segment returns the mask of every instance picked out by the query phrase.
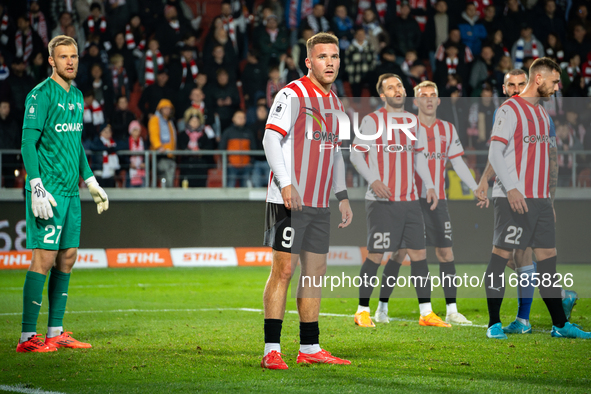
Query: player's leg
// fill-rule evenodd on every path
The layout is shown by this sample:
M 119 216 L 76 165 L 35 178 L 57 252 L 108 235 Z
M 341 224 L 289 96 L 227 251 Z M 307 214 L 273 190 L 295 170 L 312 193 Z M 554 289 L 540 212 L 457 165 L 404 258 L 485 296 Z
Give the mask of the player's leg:
M 359 300 L 357 312 L 355 314 L 354 319 L 354 323 L 362 327 L 375 327 L 375 325 L 371 319 L 369 303 L 373 289 L 371 278 L 377 276 L 377 272 L 380 266 L 383 257 L 383 253 L 369 253 L 361 267 L 359 276 L 362 280 L 362 284 L 359 288 Z
M 396 284 L 401 266 L 407 253 L 406 248 L 403 248 L 393 253 L 384 268 L 381 282 L 382 286 L 380 290 L 380 296 L 374 319 L 376 322 L 383 323 L 389 323 L 390 321 L 388 314 L 388 302 L 391 295 Z
M 457 304 L 457 287 L 455 282 L 456 270 L 453 251 L 451 246 L 449 247 L 436 247 L 435 252 L 438 259 L 442 286 L 446 302 L 446 322 L 458 324 L 472 324 L 472 322 L 466 319 L 466 317 L 458 311 Z
M 42 297 L 46 276 L 54 263 L 58 252 L 53 250 L 34 249 L 32 253 L 32 259 L 31 264 L 27 272 L 23 289 L 23 304 L 22 327 L 21 337 L 17 346 L 16 352 L 41 352 L 56 351 L 55 347 L 47 345 L 37 334 L 36 330 L 37 322 L 42 302 Z M 28 227 L 27 232 L 31 231 Z M 26 244 L 31 246 L 31 243 Z
M 518 276 L 518 283 L 517 287 L 518 297 L 518 309 L 516 319 L 503 329 L 504 333 L 519 334 L 532 333 L 531 325 L 529 321 L 529 316 L 535 288 L 533 278 L 534 278 L 535 268 L 532 262 L 532 249 L 529 247 L 524 250 L 514 250 L 515 270 Z

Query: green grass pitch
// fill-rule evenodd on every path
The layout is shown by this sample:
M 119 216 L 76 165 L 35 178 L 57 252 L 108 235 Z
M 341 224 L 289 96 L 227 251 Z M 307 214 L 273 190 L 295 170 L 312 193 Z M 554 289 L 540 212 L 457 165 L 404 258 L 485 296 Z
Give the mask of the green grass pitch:
M 61 349 L 51 354 L 16 354 L 15 349 L 20 332 L 24 271 L 0 271 L 0 385 L 66 393 L 182 393 L 205 392 L 337 392 L 341 393 L 402 392 L 497 392 L 552 392 L 591 393 L 591 341 L 550 338 L 551 321 L 542 300 L 535 298 L 530 318 L 535 330 L 531 335 L 510 336 L 508 341 L 486 340 L 483 327 L 434 328 L 418 326 L 418 306 L 415 297 L 390 300 L 390 316 L 400 319 L 371 329 L 355 327 L 352 316 L 358 300 L 349 298 L 323 299 L 321 312 L 334 315 L 320 317 L 321 346 L 338 356 L 352 360 L 351 366 L 325 365 L 298 366 L 295 361 L 299 345 L 297 313 L 287 313 L 283 324 L 282 349 L 290 369 L 286 371 L 262 370 L 259 366 L 263 348 L 262 292 L 269 272 L 269 267 L 233 268 L 108 269 L 74 271 L 70 285 L 68 309 L 64 322 L 65 329 L 74 332 L 74 337 L 93 344 L 90 350 Z M 485 325 L 488 319 L 485 299 L 460 298 L 458 308 L 477 325 Z M 570 320 L 591 331 L 591 301 L 580 299 Z M 558 270 L 575 274 L 575 290 L 580 290 L 590 277 L 588 266 L 561 265 Z M 513 320 L 516 312 L 515 289 L 507 289 L 508 299 L 503 303 L 502 318 L 505 325 Z M 45 297 L 37 331 L 45 334 L 48 302 Z M 446 314 L 443 298 L 433 298 L 435 313 Z M 485 267 L 458 265 L 458 274 L 466 271 L 481 272 Z M 288 296 L 287 311 L 295 311 L 295 299 Z M 442 297 L 441 289 L 434 291 L 433 297 Z M 358 272 L 358 267 L 350 267 L 351 274 Z M 378 300 L 371 300 L 372 313 Z

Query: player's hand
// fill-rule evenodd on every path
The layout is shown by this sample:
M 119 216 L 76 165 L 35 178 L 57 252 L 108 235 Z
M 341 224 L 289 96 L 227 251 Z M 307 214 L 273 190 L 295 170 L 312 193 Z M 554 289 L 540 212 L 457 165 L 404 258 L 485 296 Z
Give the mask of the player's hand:
M 378 198 L 389 199 L 392 195 L 392 194 L 389 188 L 380 180 L 376 180 L 371 184 L 371 188 L 374 192 L 375 194 Z
M 487 194 L 489 186 L 487 181 L 483 181 L 482 179 L 477 188 L 474 192 L 475 195 L 479 201 L 477 204 L 478 207 L 483 208 L 488 208 L 489 206 L 489 201 L 487 197 Z
M 438 200 L 437 195 L 434 188 L 430 188 L 432 189 L 427 189 L 426 198 L 427 203 L 431 204 L 430 210 L 432 211 L 435 210 L 438 204 Z
M 57 208 L 57 203 L 51 194 L 44 189 L 42 182 L 40 178 L 30 179 L 31 192 L 32 210 L 35 217 L 46 220 L 53 217 L 52 206 Z
M 301 199 L 296 189 L 293 185 L 289 185 L 282 188 L 281 193 L 284 203 L 285 207 L 290 210 L 301 211 L 302 207 Z
M 94 176 L 93 176 L 85 180 L 85 182 L 94 201 L 97 205 L 97 211 L 99 215 L 104 211 L 108 210 L 109 206 L 108 196 L 103 189 L 99 186 L 98 182 Z
M 353 213 L 348 199 L 344 199 L 339 202 L 339 211 L 341 212 L 342 216 L 342 221 L 338 226 L 338 228 L 344 228 L 348 226 L 352 221 Z
M 527 205 L 523 196 L 516 187 L 507 192 L 507 197 L 511 207 L 513 211 L 518 213 L 523 214 L 528 211 Z

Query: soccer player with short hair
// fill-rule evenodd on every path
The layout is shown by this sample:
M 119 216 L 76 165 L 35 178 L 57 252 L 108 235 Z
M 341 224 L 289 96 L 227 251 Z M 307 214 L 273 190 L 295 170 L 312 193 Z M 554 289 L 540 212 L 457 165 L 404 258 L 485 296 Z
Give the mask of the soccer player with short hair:
M 485 274 L 487 302 L 489 313 L 489 326 L 486 333 L 488 338 L 507 339 L 500 320 L 500 310 L 505 291 L 504 280 L 504 270 L 515 249 L 525 250 L 529 245 L 539 260 L 537 264 L 540 294 L 549 310 L 553 324 L 551 336 L 566 338 L 591 338 L 591 334 L 568 322 L 564 311 L 559 288 L 553 286 L 556 269 L 555 228 L 554 212 L 550 195 L 550 120 L 540 101 L 547 99 L 558 90 L 561 69 L 553 60 L 544 57 L 535 60 L 530 67 L 529 73 L 530 77 L 526 87 L 520 94 L 509 99 L 498 108 L 492 133 L 489 160 L 497 176 L 493 190 L 495 225 L 492 256 Z
M 345 166 L 341 151 L 336 116 L 323 116 L 326 110 L 344 111 L 343 105 L 331 89 L 339 71 L 340 64 L 338 40 L 333 34 L 319 33 L 307 40 L 307 75 L 290 83 L 278 92 L 269 113 L 263 142 L 265 153 L 271 169 L 266 203 L 265 245 L 272 247 L 273 259 L 270 275 L 264 290 L 264 319 L 265 349 L 261 367 L 271 369 L 289 369 L 282 358 L 280 340 L 288 287 L 297 263 L 301 259 L 301 274 L 297 291 L 297 306 L 300 319 L 300 348 L 296 363 L 307 363 L 350 364 L 350 361 L 333 356 L 319 346 L 319 328 L 318 323 L 321 289 L 305 285 L 302 276 L 322 278 L 326 271 L 330 231 L 330 211 L 328 203 L 331 187 L 337 197 L 342 218 L 339 228 L 347 227 L 351 223 L 352 215 L 347 194 L 345 178 Z
M 369 146 L 356 135 L 350 157 L 351 162 L 368 183 L 368 189 L 365 197 L 366 203 L 368 236 L 367 241 L 368 255 L 360 270 L 360 276 L 365 282 L 359 289 L 359 306 L 354 318 L 355 323 L 362 327 L 375 327 L 370 315 L 369 302 L 373 288 L 369 280 L 376 275 L 385 252 L 399 250 L 403 242 L 411 259 L 411 274 L 414 278 L 420 312 L 419 324 L 425 326 L 452 327 L 436 315 L 432 310 L 430 299 L 431 294 L 429 272 L 426 256 L 423 215 L 415 180 L 415 172 L 419 174 L 425 184 L 427 205 L 434 211 L 439 203 L 425 156 L 421 153 L 424 149 L 419 133 L 417 116 L 404 110 L 406 92 L 400 77 L 394 74 L 383 74 L 379 77 L 376 89 L 386 106 L 363 117 L 360 129 L 362 134 L 376 137 Z M 401 266 L 397 261 L 390 259 L 384 268 L 379 303 L 375 317 L 377 322 L 389 323 L 388 312 L 388 301 Z M 403 126 L 387 130 L 388 123 Z M 380 128 L 383 132 L 378 136 L 376 132 Z
M 536 269 L 536 263 L 532 257 L 532 247 L 527 247 L 525 251 L 515 250 L 507 265 L 516 271 L 522 279 L 527 277 L 527 281 L 519 281 L 517 286 L 518 296 L 518 308 L 516 319 L 503 329 L 504 333 L 519 334 L 533 333 L 529 319 L 534 292 L 533 280 Z M 509 98 L 520 94 L 528 82 L 528 77 L 525 71 L 521 69 L 515 69 L 510 71 L 504 76 L 503 93 Z M 550 160 L 550 169 L 549 190 L 552 202 L 554 201 L 557 182 L 557 150 L 555 140 L 555 126 L 553 120 L 549 116 L 550 126 L 549 134 L 550 138 L 549 156 Z M 487 195 L 489 179 L 495 176 L 494 170 L 488 161 L 475 194 L 482 198 Z M 563 308 L 568 321 L 578 297 L 577 292 L 562 289 L 561 292 Z M 488 199 L 478 203 L 481 208 L 488 207 Z M 493 116 L 493 126 L 495 117 L 497 110 Z M 525 282 L 527 286 L 522 286 Z
M 457 287 L 453 284 L 456 272 L 452 247 L 452 229 L 445 192 L 446 165 L 449 160 L 458 176 L 473 191 L 477 190 L 477 185 L 468 167 L 462 157 L 464 151 L 455 127 L 452 123 L 437 119 L 436 112 L 440 102 L 437 85 L 430 81 L 424 81 L 414 87 L 415 103 L 418 107 L 419 133 L 424 148 L 423 153 L 427 160 L 439 202 L 435 210 L 430 210 L 425 198 L 426 190 L 419 176 L 415 176 L 415 181 L 420 192 L 420 200 L 425 224 L 426 246 L 434 246 L 439 263 L 442 286 L 446 300 L 446 322 L 458 324 L 472 324 L 458 311 L 456 302 L 457 292 Z M 406 250 L 402 249 L 397 252 L 396 261 L 401 265 L 406 255 Z
M 98 184 L 89 166 L 81 141 L 84 108 L 82 93 L 71 84 L 77 74 L 79 57 L 76 41 L 69 37 L 61 35 L 52 39 L 48 45 L 49 63 L 53 69 L 52 76 L 39 84 L 26 97 L 22 144 L 22 153 L 28 181 L 26 185 L 26 218 L 27 248 L 33 249 L 31 264 L 26 276 L 23 292 L 23 312 L 21 337 L 16 352 L 49 352 L 61 347 L 74 348 L 91 348 L 90 344 L 79 342 L 70 336 L 71 332 L 64 332 L 62 324 L 65 311 L 71 270 L 76 260 L 80 237 L 81 213 L 78 183 L 82 176 L 97 206 L 98 213 L 108 209 L 108 197 Z M 47 337 L 44 341 L 35 329 L 42 302 L 42 293 L 46 277 L 51 270 L 48 285 L 49 315 Z

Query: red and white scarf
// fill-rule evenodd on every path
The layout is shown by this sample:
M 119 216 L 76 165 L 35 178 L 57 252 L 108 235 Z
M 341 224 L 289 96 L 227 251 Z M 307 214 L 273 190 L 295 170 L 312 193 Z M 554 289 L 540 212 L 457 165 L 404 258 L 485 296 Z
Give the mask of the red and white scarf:
M 31 13 L 28 14 L 31 28 L 37 32 L 41 38 L 45 46 L 47 46 L 49 41 L 48 37 L 47 26 L 45 18 L 43 12 L 38 12 L 36 17 Z
M 222 16 L 221 18 L 223 25 L 224 29 L 226 30 L 231 41 L 235 49 L 237 49 L 236 28 L 235 23 L 232 16 L 226 17 Z
M 114 176 L 116 170 L 120 169 L 120 165 L 118 155 L 114 152 L 109 154 L 105 149 L 103 152 L 103 165 L 102 178 L 109 178 Z M 109 148 L 116 147 L 116 144 L 113 138 L 107 139 L 101 136 L 100 139 L 104 146 Z
M 169 26 L 178 34 L 180 31 L 180 24 L 178 20 L 171 20 L 173 21 L 169 21 Z
M 548 46 L 545 50 L 546 56 L 551 57 L 555 57 L 560 66 L 564 59 L 564 51 L 560 50 L 556 52 L 555 52 L 553 48 L 549 47 Z
M 589 84 L 590 81 L 591 83 L 591 54 L 588 54 L 587 62 L 584 63 L 583 66 L 582 74 L 585 80 L 585 84 Z
M 0 25 L 0 30 L 2 33 L 6 32 L 7 29 L 9 24 L 9 18 L 7 14 L 4 14 Z
M 16 57 L 22 57 L 25 62 L 29 59 L 33 51 L 32 31 L 30 29 L 26 37 L 25 43 L 23 48 L 23 34 L 21 30 L 18 30 L 16 34 L 15 40 L 16 48 Z
M 125 90 L 128 85 L 129 81 L 128 78 L 127 73 L 124 67 L 119 68 L 121 69 L 115 68 L 114 67 L 111 69 L 112 75 L 112 81 L 114 90 L 117 91 L 119 88 L 120 82 L 120 78 L 118 77 L 122 76 L 122 78 L 123 86 L 121 86 L 122 90 L 122 93 L 125 94 Z
M 458 57 L 456 57 L 453 59 L 446 57 L 445 62 L 446 60 L 447 70 L 448 71 L 447 73 L 448 75 L 452 74 L 456 74 L 457 68 L 459 61 Z
M 83 119 L 84 123 L 91 123 L 95 126 L 99 126 L 103 124 L 105 120 L 104 119 L 104 115 L 102 110 L 102 106 L 100 104 L 97 100 L 93 100 L 92 105 L 90 106 L 84 105 L 84 112 Z
M 203 101 L 199 103 L 192 101 L 191 104 L 192 107 L 197 109 L 204 113 L 205 106 Z
M 566 69 L 568 74 L 569 80 L 572 82 L 576 76 L 580 75 L 581 73 L 580 68 L 578 67 L 574 67 L 568 66 Z
M 181 89 L 185 86 L 186 78 L 188 73 L 188 69 L 190 69 L 192 80 L 196 80 L 198 73 L 198 68 L 194 59 L 191 59 L 188 65 L 186 59 L 182 56 L 181 55 L 182 75 Z
M 136 44 L 134 34 L 132 33 L 130 24 L 126 24 L 125 35 L 125 39 L 128 50 L 132 50 L 136 48 Z M 141 40 L 137 46 L 140 51 L 143 51 L 145 47 L 145 40 Z
M 408 2 L 411 10 L 420 9 L 427 11 L 427 0 L 412 0 Z M 416 20 L 419 25 L 421 32 L 424 32 L 426 26 L 427 20 L 427 15 L 413 15 L 414 19 Z M 399 16 L 400 12 L 401 4 L 402 4 L 401 0 L 396 0 L 396 15 Z M 376 5 L 377 8 L 377 2 Z M 383 24 L 383 19 L 382 22 Z
M 141 168 L 144 158 L 142 155 L 134 155 L 130 157 L 130 163 L 131 165 L 129 171 L 130 177 L 130 181 L 131 185 L 136 186 L 142 186 L 145 174 L 145 169 Z M 144 142 L 140 136 L 136 141 L 131 135 L 129 138 L 129 147 L 131 151 L 141 152 L 145 151 Z
M 200 127 L 198 130 L 192 131 L 188 129 L 184 130 L 189 138 L 189 141 L 187 146 L 189 150 L 195 151 L 199 151 L 198 141 L 204 133 L 203 131 L 203 127 Z
M 164 60 L 159 50 L 156 50 L 155 56 L 151 50 L 146 51 L 145 66 L 145 86 L 149 86 L 153 84 L 155 79 L 154 56 L 156 57 L 157 70 L 160 72 L 164 69 Z
M 95 21 L 92 15 L 87 18 L 89 32 L 92 34 L 95 32 Z M 105 34 L 107 25 L 106 19 L 102 16 L 98 19 L 100 19 L 99 30 L 101 34 Z
M 515 59 L 514 66 L 515 68 L 519 68 L 523 67 L 523 63 L 525 55 L 524 48 L 525 42 L 523 38 L 519 38 L 516 43 Z M 532 40 L 531 46 L 532 48 L 531 54 L 534 60 L 539 57 L 539 51 L 535 40 Z
M 502 47 L 504 56 L 511 57 L 510 54 L 510 53 L 506 47 L 504 46 Z

